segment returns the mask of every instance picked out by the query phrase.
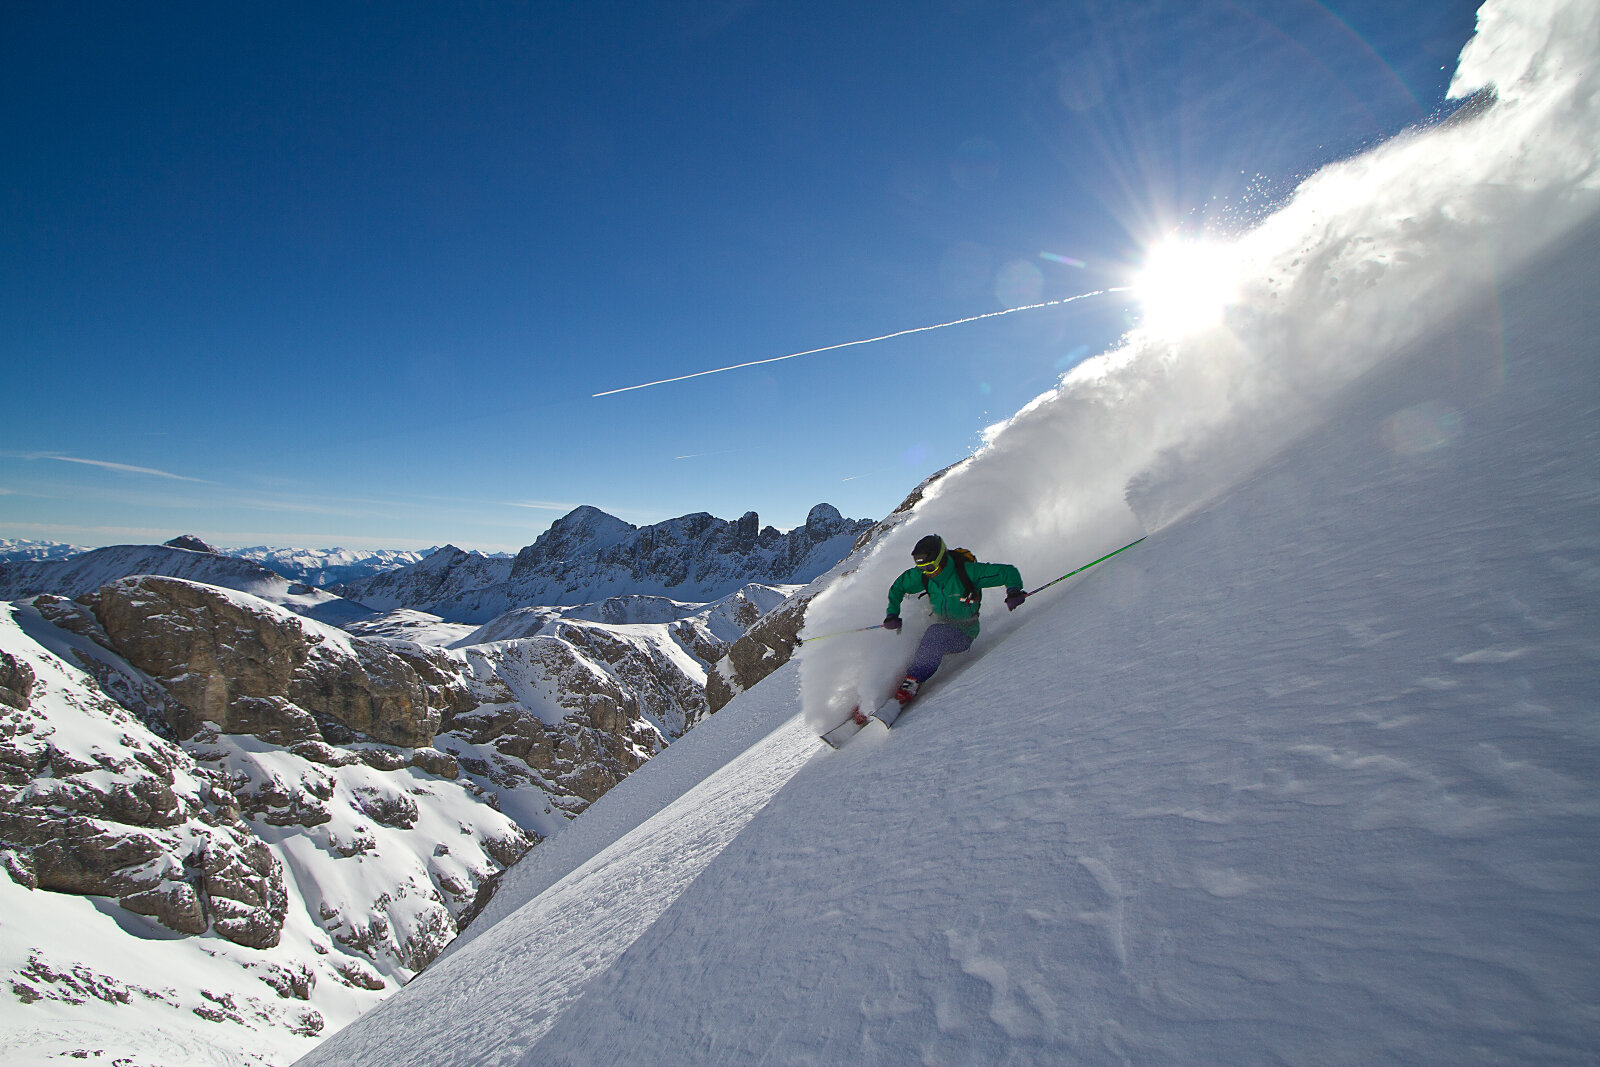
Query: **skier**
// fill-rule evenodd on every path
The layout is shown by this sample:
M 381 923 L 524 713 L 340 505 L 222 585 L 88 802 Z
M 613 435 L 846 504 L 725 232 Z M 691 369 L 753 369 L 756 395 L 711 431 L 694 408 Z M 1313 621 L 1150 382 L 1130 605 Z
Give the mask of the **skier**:
M 1020 573 L 1012 564 L 979 563 L 968 549 L 949 549 L 941 537 L 929 534 L 917 542 L 912 553 L 915 566 L 902 573 L 890 586 L 884 629 L 897 631 L 901 628 L 900 607 L 905 596 L 927 594 L 935 620 L 922 638 L 905 679 L 893 695 L 903 708 L 913 699 L 945 655 L 967 651 L 978 632 L 982 588 L 1005 586 L 1007 610 L 1016 610 L 1026 598 Z

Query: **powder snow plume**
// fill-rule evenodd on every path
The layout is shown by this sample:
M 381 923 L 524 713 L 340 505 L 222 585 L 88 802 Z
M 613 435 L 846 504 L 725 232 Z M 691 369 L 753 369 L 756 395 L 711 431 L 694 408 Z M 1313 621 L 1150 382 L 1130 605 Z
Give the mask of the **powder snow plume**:
M 1492 0 L 1479 9 L 1477 32 L 1464 48 L 1449 93 L 1455 100 L 1482 94 L 1483 102 L 1434 127 L 1403 134 L 1357 157 L 1327 166 L 1305 181 L 1286 205 L 1244 235 L 1213 245 L 1207 270 L 1231 272 L 1231 298 L 1221 322 L 1180 337 L 1138 329 L 1112 350 L 1068 372 L 1058 387 L 987 432 L 984 448 L 931 485 L 915 509 L 881 538 L 856 571 L 833 583 L 810 607 L 805 635 L 820 635 L 876 622 L 884 616 L 886 588 L 910 562 L 910 548 L 923 534 L 938 533 L 984 560 L 1015 563 L 1031 589 L 1145 533 L 1154 533 L 1238 482 L 1330 413 L 1347 387 L 1471 307 L 1494 306 L 1497 279 L 1510 274 L 1600 211 L 1600 4 L 1593 0 Z M 910 601 L 902 634 L 877 631 L 807 645 L 800 660 L 806 720 L 818 729 L 834 725 L 856 703 L 874 704 L 894 687 L 927 620 Z M 1011 623 L 991 594 L 976 653 Z

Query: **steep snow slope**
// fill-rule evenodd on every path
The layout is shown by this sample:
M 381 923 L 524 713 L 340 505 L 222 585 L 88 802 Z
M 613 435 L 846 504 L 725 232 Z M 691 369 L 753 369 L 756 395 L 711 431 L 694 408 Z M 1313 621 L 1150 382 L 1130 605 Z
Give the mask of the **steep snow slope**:
M 513 868 L 481 921 L 493 924 L 491 936 L 480 941 L 462 937 L 439 963 L 417 978 L 416 992 L 396 1008 L 365 1023 L 358 1045 L 336 1044 L 299 1062 L 339 1064 L 352 1054 L 369 1063 L 515 1063 L 594 977 L 604 971 L 722 850 L 812 753 L 818 743 L 794 714 L 794 669 L 786 668 L 757 694 L 746 695 L 668 749 L 680 756 L 656 773 L 660 757 L 641 768 L 585 813 L 585 832 L 558 835 L 530 853 L 528 862 Z
M 306 1063 L 1428 1063 L 1585 1062 L 1600 1043 L 1599 736 L 1594 720 L 1600 641 L 1600 377 L 1594 373 L 1596 226 L 1596 5 L 1489 6 L 1458 81 L 1500 78 L 1501 106 L 1324 173 L 1243 252 L 1252 262 L 1231 331 L 1120 352 L 1015 419 L 971 465 L 945 479 L 866 567 L 816 602 L 815 630 L 877 619 L 887 578 L 929 526 L 1019 560 L 1034 583 L 1115 543 L 1135 513 L 1158 530 L 1144 546 L 999 618 L 891 735 L 875 727 L 840 753 L 818 751 L 770 801 L 771 771 L 730 761 L 718 789 L 766 803 L 709 864 L 702 850 L 650 851 L 663 894 L 612 894 L 602 924 L 638 937 L 579 966 L 543 963 L 533 946 L 571 931 L 550 869 L 498 903 L 503 917 L 400 994 L 318 1048 Z M 911 639 L 873 633 L 809 647 L 801 665 L 808 714 L 825 715 L 839 694 L 893 678 Z M 629 819 L 615 817 L 550 857 L 603 857 Z M 685 811 L 647 805 L 635 825 L 660 842 Z M 676 747 L 636 775 L 671 776 Z M 711 722 L 771 693 L 767 682 L 740 697 Z M 450 990 L 475 993 L 463 1019 Z
M 1506 298 L 1506 389 L 1471 400 L 1449 383 L 1458 348 L 1367 384 L 1359 403 L 1226 500 L 1178 524 L 1061 597 L 1028 606 L 1032 616 L 943 678 L 892 734 L 875 733 L 806 767 L 519 1062 L 480 1048 L 462 1063 L 1277 1063 L 1583 1063 L 1600 1040 L 1600 855 L 1600 735 L 1594 720 L 1600 639 L 1600 481 L 1593 466 L 1600 403 L 1586 313 L 1600 295 L 1588 263 L 1600 242 L 1592 231 L 1579 248 Z M 1393 449 L 1393 416 L 1440 399 L 1458 402 L 1464 432 L 1428 453 Z
M 582 819 L 561 839 L 573 868 L 619 840 L 566 882 L 517 867 L 496 903 L 502 921 L 303 1061 L 388 1064 L 1265 1062 L 1436 1063 L 1581 1062 L 1600 1039 L 1600 894 L 1594 823 L 1600 812 L 1600 738 L 1593 721 L 1600 642 L 1596 386 L 1585 316 L 1600 288 L 1582 267 L 1600 245 L 1593 231 L 1568 255 L 1506 295 L 1506 383 L 1487 395 L 1459 375 L 1461 349 L 1442 345 L 1392 374 L 1369 381 L 1333 423 L 1232 494 L 1054 597 L 1042 596 L 1008 635 L 996 628 L 888 735 L 874 728 L 840 753 L 818 752 L 711 863 L 692 843 L 692 805 L 655 814 L 642 838 L 617 837 L 630 821 L 617 815 L 586 848 Z M 1426 401 L 1458 404 L 1463 433 L 1433 451 L 1394 447 L 1393 416 Z M 540 946 L 573 943 L 577 886 L 606 890 L 585 930 L 623 931 L 579 964 Z M 794 760 L 780 728 L 764 765 L 727 764 L 719 792 L 765 801 L 773 768 Z M 629 894 L 603 881 L 643 841 L 663 842 L 634 857 L 651 871 Z M 677 745 L 625 783 L 636 790 L 671 777 Z M 744 695 L 707 726 L 773 694 L 771 681 Z M 1483 331 L 1470 354 L 1493 362 L 1495 334 Z
M 990 446 L 933 486 L 914 518 L 884 536 L 853 582 L 837 584 L 812 602 L 806 633 L 826 633 L 882 618 L 885 587 L 907 566 L 913 542 L 929 531 L 1019 566 L 1030 588 L 1201 505 L 1325 417 L 1334 398 L 1371 370 L 1393 363 L 1420 342 L 1445 345 L 1459 315 L 1490 315 L 1466 328 L 1491 330 L 1496 287 L 1600 207 L 1600 2 L 1566 0 L 1558 3 L 1485 5 L 1480 33 L 1466 48 L 1452 88 L 1464 94 L 1494 81 L 1500 102 L 1467 120 L 1404 136 L 1314 174 L 1284 207 L 1236 241 L 1199 244 L 1182 258 L 1190 267 L 1153 293 L 1157 313 L 1195 286 L 1232 294 L 1225 320 L 1179 335 L 1157 330 L 1139 330 L 1117 351 L 1073 370 L 1060 390 L 1044 395 L 990 434 Z M 828 641 L 809 649 L 803 676 L 807 714 L 816 726 L 836 721 L 861 698 L 877 699 L 895 684 L 902 666 L 893 655 L 875 655 L 861 642 Z M 1435 405 L 1410 414 L 1396 426 L 1401 434 L 1449 434 L 1455 414 Z M 1469 371 L 1446 365 L 1445 382 Z

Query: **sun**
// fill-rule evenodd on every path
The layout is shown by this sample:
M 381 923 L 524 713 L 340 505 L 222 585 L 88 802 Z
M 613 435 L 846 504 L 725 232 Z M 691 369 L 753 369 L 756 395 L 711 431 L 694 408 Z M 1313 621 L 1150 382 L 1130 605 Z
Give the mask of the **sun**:
M 1217 326 L 1222 322 L 1225 309 L 1234 297 L 1237 267 L 1229 246 L 1215 242 L 1173 239 L 1151 247 L 1143 267 L 1133 280 L 1132 289 L 1143 309 L 1142 327 L 1167 338 L 1175 339 Z

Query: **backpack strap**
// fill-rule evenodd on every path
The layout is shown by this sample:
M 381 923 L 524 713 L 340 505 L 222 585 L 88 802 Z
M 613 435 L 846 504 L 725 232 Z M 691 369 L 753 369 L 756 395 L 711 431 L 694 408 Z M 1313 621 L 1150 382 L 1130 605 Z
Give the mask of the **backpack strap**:
M 969 576 L 965 568 L 965 562 L 967 558 L 976 559 L 970 551 L 962 549 L 951 553 L 956 569 L 956 573 L 965 591 L 965 595 L 961 598 L 963 602 L 976 605 L 981 604 L 982 591 Z
M 956 574 L 964 590 L 964 595 L 960 598 L 962 602 L 970 604 L 981 604 L 982 590 L 972 581 L 965 568 L 965 562 L 977 560 L 975 556 L 970 550 L 962 548 L 948 549 L 948 554 L 954 566 Z M 922 576 L 924 589 L 922 595 L 927 597 L 929 589 L 929 577 L 925 572 Z

